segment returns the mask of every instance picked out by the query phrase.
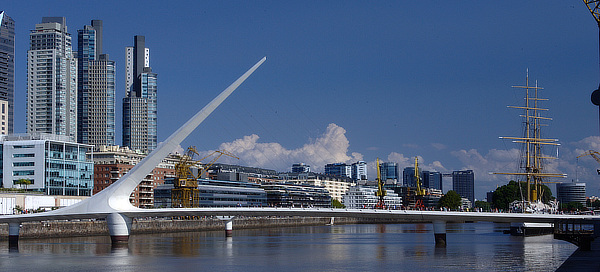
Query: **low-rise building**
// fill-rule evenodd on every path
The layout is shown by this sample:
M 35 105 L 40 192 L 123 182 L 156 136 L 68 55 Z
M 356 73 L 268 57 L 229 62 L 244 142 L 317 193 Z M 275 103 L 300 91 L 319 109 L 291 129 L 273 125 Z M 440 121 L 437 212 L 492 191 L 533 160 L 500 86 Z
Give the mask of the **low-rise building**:
M 346 207 L 351 209 L 370 208 L 374 208 L 378 202 L 380 197 L 376 196 L 377 188 L 369 187 L 358 186 L 354 186 L 349 189 L 347 193 L 343 197 L 342 202 Z M 386 190 L 386 196 L 384 196 L 384 200 L 385 206 L 391 209 L 397 209 L 401 208 L 402 204 L 402 198 L 396 193 L 391 190 Z
M 328 191 L 323 188 L 311 185 L 305 185 L 289 183 L 265 183 L 260 186 L 265 190 L 267 197 L 267 204 L 271 207 L 321 207 L 326 208 L 331 207 L 331 197 Z
M 100 146 L 94 154 L 94 167 L 95 183 L 93 193 L 96 194 L 111 185 L 124 175 L 140 161 L 148 155 L 139 151 L 130 150 L 128 147 L 110 146 Z M 175 165 L 178 161 L 178 156 L 171 155 L 166 158 L 149 174 L 145 177 L 131 194 L 130 201 L 134 206 L 142 208 L 150 208 L 154 207 L 154 189 L 163 184 L 166 177 L 175 177 Z
M 306 184 L 314 186 L 321 187 L 327 190 L 332 198 L 336 199 L 341 202 L 343 196 L 351 187 L 357 185 L 351 178 L 347 177 L 336 176 L 320 174 L 316 173 L 283 173 L 279 175 L 281 182 L 287 183 L 300 184 Z
M 198 180 L 199 200 L 199 207 L 258 207 L 267 206 L 267 195 L 264 189 L 259 185 L 254 183 L 234 181 L 226 181 L 201 179 Z M 171 208 L 171 192 L 174 187 L 173 182 L 175 178 L 167 178 L 164 184 L 154 189 L 154 208 Z
M 69 206 L 88 198 L 88 196 L 71 196 L 49 195 L 27 193 L 9 192 L 2 192 L 0 195 L 0 214 L 5 215 L 11 214 L 26 213 L 34 211 L 47 210 Z
M 30 191 L 38 191 L 50 195 L 90 196 L 94 185 L 93 172 L 93 146 L 72 142 L 69 137 L 65 136 L 40 133 L 33 134 L 0 135 L 0 151 L 2 151 L 0 166 L 2 175 L 2 188 L 21 188 Z

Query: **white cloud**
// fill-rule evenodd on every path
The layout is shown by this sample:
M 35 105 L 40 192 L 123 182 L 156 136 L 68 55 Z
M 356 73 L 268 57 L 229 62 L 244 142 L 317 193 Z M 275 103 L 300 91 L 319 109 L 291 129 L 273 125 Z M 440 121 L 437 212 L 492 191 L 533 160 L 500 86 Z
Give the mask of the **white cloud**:
M 596 136 L 590 136 L 577 142 L 567 143 L 561 145 L 558 159 L 548 159 L 544 161 L 544 167 L 543 171 L 547 173 L 556 173 L 567 174 L 567 178 L 557 178 L 546 180 L 554 182 L 568 182 L 576 179 L 582 182 L 586 182 L 588 196 L 600 193 L 600 184 L 596 169 L 600 168 L 600 164 L 588 155 L 579 159 L 575 158 L 588 150 L 600 150 L 600 137 Z M 520 155 L 519 150 L 514 148 L 507 150 L 502 150 L 494 149 L 490 150 L 485 154 L 479 153 L 476 149 L 454 151 L 450 153 L 460 160 L 463 165 L 463 169 L 470 169 L 474 171 L 477 184 L 482 190 L 492 190 L 498 185 L 504 185 L 508 180 L 516 178 L 514 176 L 506 175 L 493 175 L 487 174 L 493 172 L 522 172 L 519 168 Z M 556 157 L 557 153 L 556 148 L 548 147 L 544 149 L 545 155 Z M 549 183 L 549 187 L 554 190 L 554 186 Z
M 443 144 L 439 143 L 431 143 L 430 145 L 434 148 L 438 150 L 442 150 L 447 148 L 447 146 Z
M 344 163 L 351 163 L 363 159 L 362 154 L 354 152 L 349 155 L 349 142 L 345 135 L 346 131 L 345 129 L 332 123 L 328 125 L 325 133 L 321 136 L 311 142 L 297 149 L 287 149 L 278 143 L 259 143 L 259 135 L 253 134 L 231 142 L 223 143 L 219 146 L 219 150 L 226 150 L 234 154 L 239 157 L 241 161 L 236 161 L 229 158 L 222 157 L 219 161 L 225 163 L 232 163 L 281 171 L 290 171 L 293 163 L 303 162 L 311 166 L 311 170 L 315 172 L 322 172 L 325 164 L 337 162 Z

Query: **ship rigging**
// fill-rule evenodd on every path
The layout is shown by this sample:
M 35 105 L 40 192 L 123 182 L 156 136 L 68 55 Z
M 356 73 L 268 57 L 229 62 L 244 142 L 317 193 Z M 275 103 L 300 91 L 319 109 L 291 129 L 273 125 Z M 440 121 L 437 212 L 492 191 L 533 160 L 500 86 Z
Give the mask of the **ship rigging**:
M 520 166 L 522 171 L 517 173 L 501 172 L 492 174 L 511 175 L 517 176 L 520 182 L 524 177 L 527 188 L 527 192 L 523 200 L 529 204 L 539 200 L 538 195 L 540 191 L 542 183 L 548 183 L 547 178 L 565 178 L 567 174 L 544 172 L 544 161 L 548 159 L 557 159 L 557 157 L 545 155 L 542 150 L 544 146 L 554 146 L 558 148 L 559 144 L 557 139 L 552 139 L 542 138 L 541 131 L 541 127 L 544 126 L 543 121 L 548 121 L 553 119 L 541 115 L 549 109 L 544 108 L 540 108 L 539 101 L 547 101 L 548 99 L 538 97 L 538 92 L 544 89 L 538 86 L 536 81 L 535 86 L 529 86 L 529 74 L 527 70 L 526 82 L 525 86 L 511 86 L 514 88 L 518 88 L 525 91 L 525 106 L 508 106 L 509 108 L 520 109 L 524 111 L 523 118 L 524 122 L 523 133 L 523 137 L 499 137 L 503 139 L 513 140 L 512 141 L 521 145 Z

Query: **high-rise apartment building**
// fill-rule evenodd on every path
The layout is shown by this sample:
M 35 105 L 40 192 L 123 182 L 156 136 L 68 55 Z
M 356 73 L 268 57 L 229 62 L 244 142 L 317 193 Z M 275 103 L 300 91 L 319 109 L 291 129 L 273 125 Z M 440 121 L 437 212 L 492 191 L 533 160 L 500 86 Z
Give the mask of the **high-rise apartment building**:
M 126 71 L 127 75 L 126 82 L 126 96 L 123 100 L 123 146 L 126 146 L 133 150 L 140 150 L 146 152 L 152 151 L 157 145 L 157 74 L 152 72 L 152 70 L 149 66 L 149 50 L 145 46 L 145 36 L 135 36 L 134 41 L 134 47 L 126 47 Z
M 461 197 L 469 199 L 470 203 L 475 203 L 474 194 L 474 172 L 471 170 L 466 170 L 462 171 L 453 171 L 452 176 L 453 190 L 457 192 Z
M 15 22 L 10 17 L 6 15 L 4 11 L 0 11 L 0 134 L 6 135 L 13 132 L 14 123 L 13 119 L 14 105 L 14 79 L 15 57 Z
M 103 25 L 101 20 L 92 20 L 91 25 L 87 25 L 82 29 L 78 30 L 78 49 L 77 53 L 78 69 L 77 140 L 80 143 L 89 144 L 97 146 L 107 145 L 111 146 L 115 144 L 115 62 L 110 60 L 107 54 L 103 54 L 102 49 L 102 41 Z
M 379 166 L 381 179 L 387 183 L 396 184 L 399 178 L 399 173 L 397 163 L 393 162 L 384 162 L 379 164 L 381 165 Z
M 77 138 L 77 62 L 73 55 L 71 40 L 71 35 L 67 32 L 66 19 L 62 17 L 42 17 L 42 23 L 36 25 L 30 34 L 30 47 L 27 58 L 27 88 L 26 123 L 27 133 L 45 133 L 68 136 L 74 142 Z

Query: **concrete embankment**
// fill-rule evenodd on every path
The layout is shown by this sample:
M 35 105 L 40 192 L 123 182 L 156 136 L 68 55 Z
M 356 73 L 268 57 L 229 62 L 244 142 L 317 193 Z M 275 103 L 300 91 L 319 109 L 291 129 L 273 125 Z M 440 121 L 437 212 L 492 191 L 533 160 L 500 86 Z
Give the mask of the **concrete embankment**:
M 96 220 L 94 221 L 57 221 L 29 222 L 23 223 L 20 232 L 20 238 L 45 238 L 64 237 L 109 235 L 106 221 L 102 220 Z M 134 219 L 132 225 L 131 234 L 180 232 L 193 231 L 225 230 L 225 221 L 215 218 L 208 218 L 192 219 L 188 220 L 152 218 L 153 219 Z M 247 218 L 235 218 L 233 221 L 233 229 L 273 228 L 280 227 L 311 226 L 324 225 L 331 223 L 331 218 L 327 217 L 249 217 Z M 406 223 L 406 221 L 373 219 L 365 218 L 335 218 L 334 224 L 358 224 L 381 223 Z M 0 224 L 0 240 L 8 240 L 8 224 Z

